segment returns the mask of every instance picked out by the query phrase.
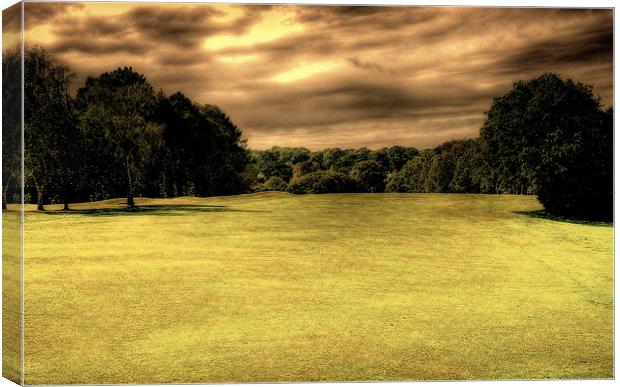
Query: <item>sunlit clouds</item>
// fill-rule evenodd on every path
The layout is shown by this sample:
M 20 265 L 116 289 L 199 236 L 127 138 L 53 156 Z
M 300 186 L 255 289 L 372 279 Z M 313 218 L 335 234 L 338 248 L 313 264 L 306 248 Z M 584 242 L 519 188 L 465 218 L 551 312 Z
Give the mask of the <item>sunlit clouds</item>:
M 287 12 L 280 9 L 274 9 L 264 13 L 263 17 L 250 28 L 242 34 L 238 34 L 233 31 L 228 35 L 218 35 L 207 39 L 204 43 L 204 48 L 211 51 L 218 51 L 223 49 L 239 47 L 252 47 L 258 44 L 277 40 L 303 31 L 303 25 L 292 21 L 295 15 L 294 12 Z M 227 23 L 233 22 L 237 19 L 243 19 L 243 10 L 239 16 L 230 18 Z M 235 15 L 229 9 L 230 15 Z M 217 22 L 226 23 L 218 20 Z M 237 8 L 233 11 L 239 11 Z
M 28 42 L 46 47 L 76 72 L 75 89 L 89 74 L 94 76 L 121 66 L 130 66 L 146 75 L 153 85 L 169 94 L 180 90 L 199 103 L 215 104 L 227 112 L 242 130 L 251 148 L 266 148 L 274 145 L 316 148 L 366 146 L 372 148 L 396 144 L 429 147 L 450 139 L 476 136 L 492 97 L 508 92 L 514 80 L 534 78 L 544 72 L 554 72 L 594 86 L 594 91 L 606 106 L 613 105 L 612 84 L 613 22 L 611 10 L 418 7 L 359 7 L 98 3 L 26 3 L 25 36 Z
M 331 61 L 317 61 L 295 64 L 292 68 L 281 73 L 271 78 L 274 81 L 284 83 L 288 83 L 297 81 L 315 76 L 319 74 L 333 72 L 343 65 L 339 61 L 333 60 Z

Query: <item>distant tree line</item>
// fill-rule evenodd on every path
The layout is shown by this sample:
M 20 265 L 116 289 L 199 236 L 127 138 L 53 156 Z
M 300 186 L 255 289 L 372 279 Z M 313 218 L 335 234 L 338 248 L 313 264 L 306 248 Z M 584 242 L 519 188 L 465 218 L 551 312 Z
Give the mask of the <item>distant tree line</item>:
M 431 149 L 395 146 L 374 150 L 333 148 L 316 151 L 300 148 L 273 147 L 267 150 L 247 150 L 241 132 L 224 113 L 215 106 L 197 104 L 179 92 L 167 96 L 161 91 L 157 92 L 144 76 L 128 66 L 88 78 L 73 98 L 68 91 L 73 75 L 69 68 L 57 62 L 43 48 L 26 46 L 24 59 L 25 201 L 37 203 L 40 210 L 48 203 L 63 203 L 67 210 L 69 203 L 126 197 L 128 206 L 133 207 L 137 196 L 160 197 L 224 195 L 272 190 L 296 193 L 393 192 L 424 192 L 537 194 L 548 213 L 587 218 L 612 218 L 613 208 L 613 109 L 604 110 L 590 87 L 549 73 L 527 82 L 518 81 L 508 94 L 494 99 L 481 129 L 479 138 L 450 141 Z M 14 80 L 20 77 L 20 52 L 16 50 L 3 53 L 3 207 L 18 194 L 20 151 L 20 87 Z
M 360 149 L 329 149 L 313 152 L 304 148 L 286 148 L 276 147 L 262 151 L 251 151 L 250 163 L 244 175 L 253 190 L 278 190 L 296 193 L 359 192 L 386 192 L 520 194 L 536 194 L 548 213 L 558 215 L 583 218 L 609 219 L 613 218 L 613 109 L 603 110 L 599 99 L 593 96 L 592 87 L 561 78 L 554 74 L 545 74 L 528 82 L 520 81 L 514 84 L 512 90 L 504 96 L 494 99 L 478 138 L 449 141 L 434 148 L 421 150 L 409 147 L 395 146 L 378 150 Z
M 88 78 L 75 97 L 70 96 L 69 87 L 74 75 L 69 68 L 59 63 L 41 47 L 26 46 L 24 56 L 24 126 L 25 202 L 37 203 L 39 209 L 50 203 L 63 203 L 66 210 L 69 203 L 126 197 L 128 206 L 134 207 L 136 196 L 160 197 L 225 195 L 246 192 L 246 186 L 241 176 L 249 157 L 241 132 L 224 113 L 215 106 L 197 104 L 179 92 L 168 96 L 161 91 L 157 92 L 144 76 L 128 66 Z M 11 87 L 20 76 L 20 51 L 14 50 L 3 54 L 3 161 L 3 207 L 19 194 L 20 130 L 20 87 Z
M 495 193 L 495 187 L 488 177 L 488 165 L 482 156 L 480 139 L 451 140 L 433 149 L 419 150 L 413 147 L 395 146 L 372 150 L 366 148 L 352 149 L 333 148 L 314 152 L 304 148 L 290 148 L 274 147 L 267 150 L 250 152 L 250 163 L 244 174 L 254 191 L 273 190 L 287 191 L 295 193 L 360 192 L 435 192 L 468 193 Z

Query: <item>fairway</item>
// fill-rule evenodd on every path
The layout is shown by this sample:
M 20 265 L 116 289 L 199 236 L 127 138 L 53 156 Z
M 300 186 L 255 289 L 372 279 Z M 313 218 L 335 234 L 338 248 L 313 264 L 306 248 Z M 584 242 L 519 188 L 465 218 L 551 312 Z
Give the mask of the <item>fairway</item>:
M 609 224 L 583 224 L 547 219 L 531 214 L 541 208 L 534 196 L 435 194 L 354 194 L 296 195 L 270 192 L 257 194 L 209 198 L 137 199 L 138 211 L 126 211 L 123 199 L 72 205 L 73 213 L 59 212 L 61 206 L 48 206 L 48 213 L 36 213 L 31 205 L 25 216 L 25 380 L 26 384 L 303 381 L 553 378 L 612 378 L 613 370 L 613 227 Z

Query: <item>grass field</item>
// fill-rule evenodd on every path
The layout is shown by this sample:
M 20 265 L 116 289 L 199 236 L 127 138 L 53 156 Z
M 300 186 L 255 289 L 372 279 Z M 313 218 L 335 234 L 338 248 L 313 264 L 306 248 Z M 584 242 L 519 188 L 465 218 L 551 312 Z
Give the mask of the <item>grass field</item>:
M 531 212 L 541 209 L 535 197 L 440 194 L 351 194 L 294 196 L 280 192 L 217 198 L 137 199 L 140 211 L 125 211 L 122 199 L 74 206 L 74 212 L 64 213 L 50 205 L 48 213 L 26 213 L 25 284 L 25 380 L 27 384 L 267 381 L 565 378 L 613 377 L 613 227 L 609 224 L 583 224 L 547 219 Z

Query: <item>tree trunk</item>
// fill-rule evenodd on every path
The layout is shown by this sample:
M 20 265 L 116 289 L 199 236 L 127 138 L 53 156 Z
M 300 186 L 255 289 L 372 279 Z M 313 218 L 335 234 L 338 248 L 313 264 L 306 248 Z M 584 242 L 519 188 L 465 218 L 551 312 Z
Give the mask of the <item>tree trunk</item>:
M 135 207 L 134 196 L 134 189 L 133 185 L 134 185 L 133 177 L 131 171 L 129 160 L 126 160 L 126 167 L 128 182 L 127 204 L 129 208 L 133 208 Z
M 176 187 L 176 196 L 179 197 L 184 196 L 184 185 L 182 180 L 180 176 L 178 178 L 177 176 Z
M 11 176 L 8 176 L 5 182 L 5 186 L 3 187 L 2 194 L 2 211 L 7 210 L 7 199 L 9 187 L 10 186 Z
M 45 211 L 44 206 L 44 198 L 45 186 L 43 185 L 38 185 L 40 184 L 36 185 L 37 195 L 37 210 L 40 211 Z
M 66 184 L 63 184 L 62 194 L 63 206 L 63 211 L 68 211 L 70 210 L 69 206 L 70 190 L 69 186 L 65 183 Z

